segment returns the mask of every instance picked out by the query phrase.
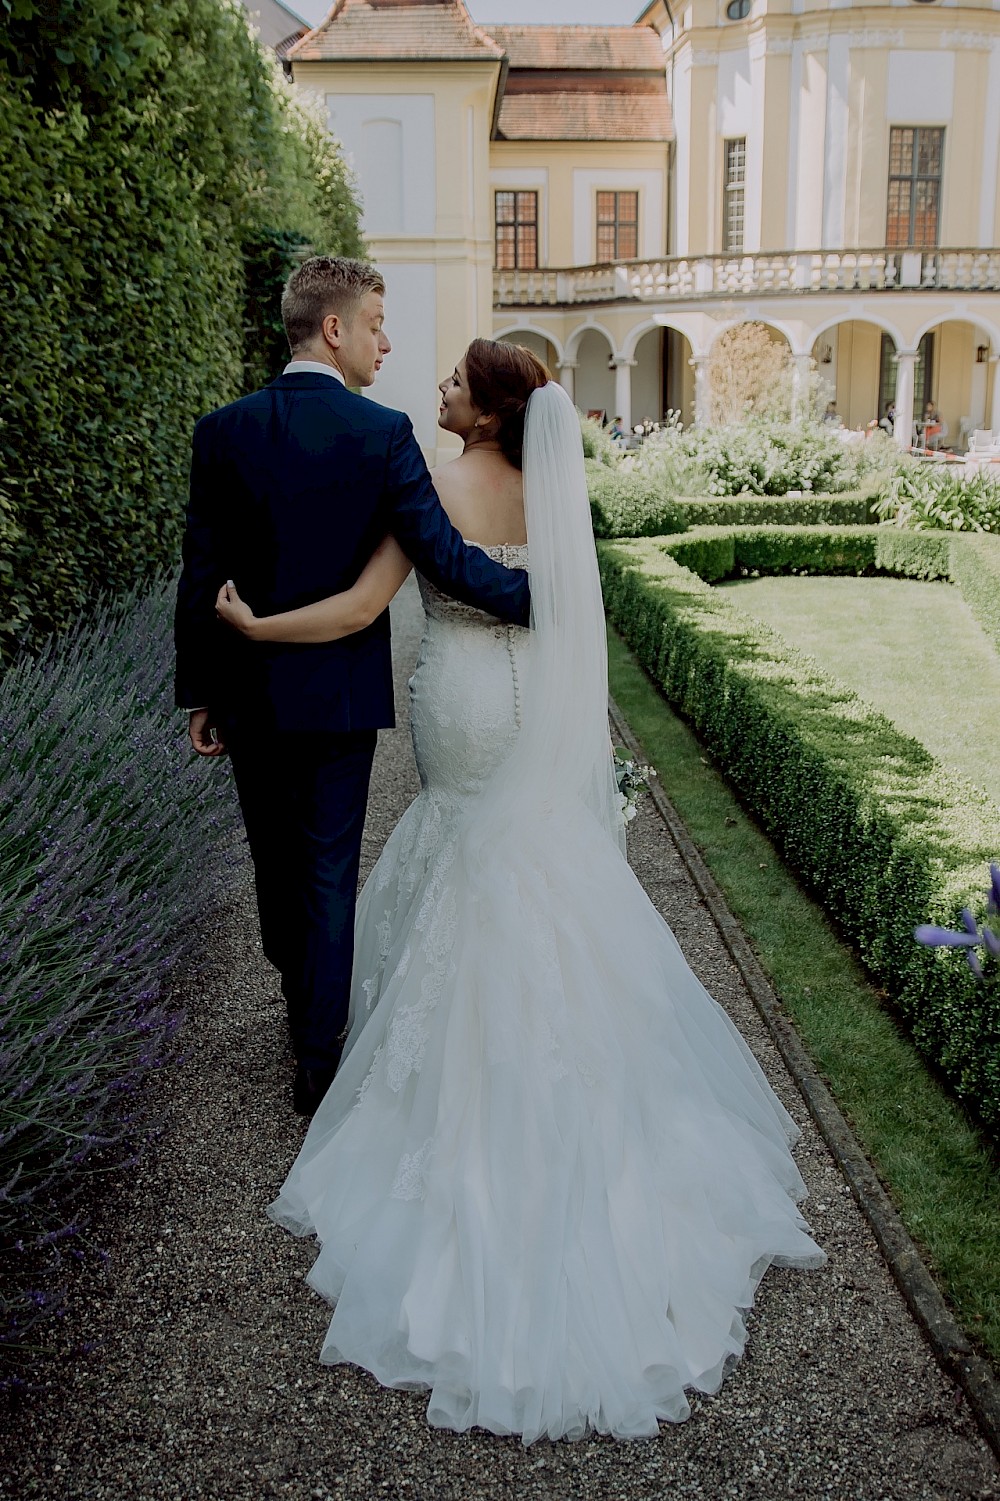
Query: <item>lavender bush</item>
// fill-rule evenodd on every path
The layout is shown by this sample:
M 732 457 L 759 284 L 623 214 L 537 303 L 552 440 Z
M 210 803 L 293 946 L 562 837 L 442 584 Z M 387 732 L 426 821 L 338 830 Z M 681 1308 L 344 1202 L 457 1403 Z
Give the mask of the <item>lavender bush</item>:
M 0 689 L 0 1385 L 17 1384 L 19 1357 L 34 1322 L 60 1304 L 67 1258 L 84 1254 L 73 1207 L 93 1175 L 128 1163 L 149 1136 L 138 1094 L 143 1080 L 167 1060 L 180 1017 L 164 1003 L 164 980 L 190 939 L 191 919 L 218 888 L 238 814 L 228 774 L 197 761 L 185 748 L 185 727 L 171 700 L 170 589 L 165 581 L 150 592 L 123 598 L 5 674 Z

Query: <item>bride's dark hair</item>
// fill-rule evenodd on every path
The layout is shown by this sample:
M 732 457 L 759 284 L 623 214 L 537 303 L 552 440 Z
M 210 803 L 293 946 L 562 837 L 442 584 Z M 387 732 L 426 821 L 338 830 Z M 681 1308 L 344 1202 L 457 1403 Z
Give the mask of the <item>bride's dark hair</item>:
M 526 403 L 534 390 L 548 383 L 552 376 L 539 358 L 527 347 L 477 337 L 470 345 L 465 356 L 466 375 L 471 399 L 480 411 L 495 418 L 498 425 L 496 437 L 504 457 L 517 468 L 521 468 Z

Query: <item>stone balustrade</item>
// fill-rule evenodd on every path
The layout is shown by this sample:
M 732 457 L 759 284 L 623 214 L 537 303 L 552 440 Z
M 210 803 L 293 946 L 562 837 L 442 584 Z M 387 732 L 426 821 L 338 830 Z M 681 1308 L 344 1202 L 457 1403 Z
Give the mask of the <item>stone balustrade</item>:
M 770 294 L 902 291 L 1000 292 L 1000 249 L 944 249 L 918 250 L 881 248 L 835 251 L 786 251 L 638 260 L 575 268 L 494 271 L 494 305 L 497 309 L 531 306 L 562 306 L 633 301 L 656 302 L 745 295 L 758 297 Z

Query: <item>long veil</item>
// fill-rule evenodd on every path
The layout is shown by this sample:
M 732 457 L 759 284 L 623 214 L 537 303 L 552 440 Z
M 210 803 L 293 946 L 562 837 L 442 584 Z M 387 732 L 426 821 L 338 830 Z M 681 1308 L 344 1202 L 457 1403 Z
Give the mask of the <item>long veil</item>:
M 530 822 L 556 828 L 564 815 L 593 820 L 624 853 L 623 825 L 618 810 L 607 714 L 607 643 L 602 596 L 591 520 L 578 413 L 562 387 L 551 381 L 531 394 L 527 407 L 523 453 L 523 477 L 531 588 L 532 649 L 528 674 L 521 693 L 521 729 L 514 750 L 481 800 L 469 830 L 471 843 L 485 856 L 503 835 Z

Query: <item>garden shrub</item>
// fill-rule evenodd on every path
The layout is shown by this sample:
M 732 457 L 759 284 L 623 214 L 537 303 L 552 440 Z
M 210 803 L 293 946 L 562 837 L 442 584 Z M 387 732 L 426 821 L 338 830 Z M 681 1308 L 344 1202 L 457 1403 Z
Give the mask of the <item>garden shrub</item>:
M 81 1252 L 72 1205 L 91 1174 L 129 1160 L 149 1128 L 136 1101 L 140 1083 L 167 1057 L 178 1018 L 165 1002 L 162 988 L 167 971 L 191 941 L 191 921 L 224 867 L 226 835 L 236 830 L 239 814 L 224 763 L 205 763 L 187 754 L 185 728 L 172 709 L 172 588 L 161 582 L 150 595 L 132 594 L 10 669 L 0 684 L 0 734 L 4 746 L 0 783 L 0 925 L 3 965 L 0 1030 L 0 1386 L 10 1379 L 32 1320 L 59 1302 L 59 1262 Z
M 683 567 L 688 569 L 707 582 L 715 582 L 732 576 L 736 570 L 736 544 L 733 530 L 702 527 L 683 534 L 674 541 L 664 544 L 664 550 Z
M 951 537 L 946 534 L 929 534 L 903 531 L 892 527 L 880 526 L 876 535 L 877 546 L 876 561 L 878 567 L 893 573 L 925 580 L 951 578 Z
M 980 470 L 969 477 L 961 470 L 910 460 L 889 478 L 885 493 L 874 508 L 881 520 L 914 530 L 941 530 L 1000 533 L 1000 482 L 988 471 Z
M 275 371 L 276 349 L 266 338 L 281 257 L 261 276 L 261 245 L 290 254 L 305 238 L 319 250 L 361 251 L 356 207 L 341 158 L 311 108 L 274 77 L 274 65 L 251 39 L 241 6 L 210 0 L 16 0 L 0 28 L 0 149 L 4 206 L 0 243 L 0 332 L 5 353 L 0 433 L 0 663 L 12 660 L 31 632 L 35 641 L 72 623 L 84 602 L 103 589 L 122 590 L 178 555 L 192 432 L 197 417 Z
M 866 965 L 898 1004 L 920 1049 L 938 1065 L 969 1108 L 990 1126 L 1000 1125 L 1000 985 L 977 985 L 960 954 L 929 950 L 915 943 L 912 932 L 919 922 L 955 926 L 959 908 L 984 911 L 983 872 L 996 853 L 996 811 L 978 789 L 936 763 L 929 753 L 763 623 L 740 610 L 726 593 L 714 590 L 667 553 L 692 545 L 687 538 L 669 543 L 647 540 L 602 542 L 599 551 L 608 614 L 667 697 L 692 722 L 730 780 L 794 869 L 856 945 Z
M 983 535 L 969 536 L 964 535 L 951 537 L 951 546 L 949 576 L 958 585 L 965 600 L 981 627 L 990 637 L 996 649 L 1000 654 L 1000 537 Z
M 609 467 L 616 467 L 621 457 L 621 450 L 608 431 L 599 421 L 580 415 L 580 422 L 583 445 L 584 458 Z
M 677 496 L 785 496 L 789 490 L 810 493 L 831 493 L 856 488 L 853 453 L 830 426 L 813 422 L 791 423 L 752 418 L 730 426 L 683 428 L 673 420 L 646 439 L 637 455 L 627 455 L 622 463 L 658 481 L 663 492 Z
M 740 573 L 782 574 L 787 573 L 859 574 L 875 568 L 877 552 L 877 527 L 827 527 L 823 528 L 758 526 L 724 528 L 703 527 L 690 530 L 677 540 L 664 540 L 663 550 L 708 583 Z
M 684 514 L 675 502 L 665 497 L 654 481 L 635 474 L 621 467 L 610 467 L 593 459 L 586 459 L 585 466 L 595 535 L 602 537 L 622 535 L 663 535 L 684 530 L 686 523 Z
M 854 492 L 849 494 L 766 497 L 751 496 L 690 498 L 677 497 L 676 502 L 690 526 L 724 526 L 766 524 L 789 525 L 864 525 L 872 522 L 872 500 L 867 492 Z

